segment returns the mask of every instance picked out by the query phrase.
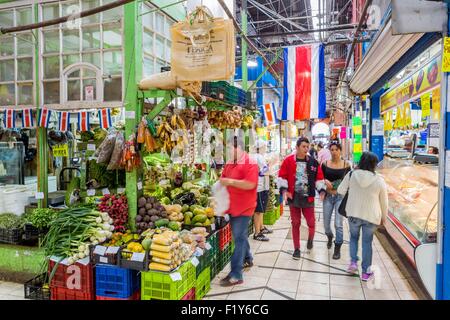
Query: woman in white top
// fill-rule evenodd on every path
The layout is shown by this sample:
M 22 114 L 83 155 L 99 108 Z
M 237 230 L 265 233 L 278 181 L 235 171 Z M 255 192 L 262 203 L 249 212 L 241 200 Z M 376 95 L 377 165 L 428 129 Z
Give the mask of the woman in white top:
M 384 179 L 374 172 L 379 161 L 377 157 L 373 152 L 364 152 L 362 156 L 357 169 L 347 174 L 337 190 L 339 194 L 344 195 L 348 191 L 349 192 L 346 207 L 346 211 L 348 219 L 350 232 L 350 250 L 351 262 L 348 268 L 348 272 L 352 273 L 356 273 L 358 269 L 357 261 L 359 260 L 357 255 L 360 233 L 362 230 L 362 274 L 361 279 L 366 282 L 371 278 L 373 274 L 369 269 L 372 263 L 372 247 L 373 235 L 378 225 L 384 225 L 388 209 L 388 203 L 387 188 Z

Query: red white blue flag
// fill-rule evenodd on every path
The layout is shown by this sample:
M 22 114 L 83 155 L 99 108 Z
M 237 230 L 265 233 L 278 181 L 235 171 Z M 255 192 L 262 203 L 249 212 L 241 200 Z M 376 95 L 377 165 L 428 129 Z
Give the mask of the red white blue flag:
M 64 132 L 69 130 L 70 117 L 70 113 L 68 112 L 59 112 L 59 131 L 63 131 Z
M 283 106 L 281 120 L 290 121 L 299 120 L 320 119 L 325 118 L 326 104 L 325 81 L 325 74 L 324 47 L 320 44 L 314 44 L 310 45 L 306 45 L 289 47 L 284 49 L 284 87 Z
M 22 113 L 22 127 L 25 128 L 32 128 L 34 125 L 33 120 L 32 109 L 24 109 Z
M 89 131 L 90 127 L 89 116 L 89 112 L 85 111 L 84 111 L 78 113 L 78 131 Z
M 5 127 L 8 128 L 15 128 L 15 123 L 16 113 L 14 110 L 10 109 L 4 111 L 4 119 Z
M 101 128 L 106 129 L 112 126 L 111 111 L 110 109 L 102 109 L 98 111 L 100 126 Z
M 265 126 L 267 126 L 279 123 L 277 116 L 276 108 L 275 103 L 268 103 L 261 106 L 260 107 L 260 111 L 262 115 L 262 118 L 264 122 Z
M 48 128 L 49 126 L 51 115 L 52 111 L 48 109 L 44 108 L 43 108 L 41 109 L 40 110 L 38 120 L 38 126 L 41 127 Z

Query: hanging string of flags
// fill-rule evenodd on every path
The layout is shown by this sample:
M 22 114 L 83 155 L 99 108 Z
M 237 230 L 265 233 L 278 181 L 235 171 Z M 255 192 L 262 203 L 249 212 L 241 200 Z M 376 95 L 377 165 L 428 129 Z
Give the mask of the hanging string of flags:
M 46 108 L 42 108 L 37 111 L 37 127 L 49 128 L 51 121 L 52 114 L 56 114 L 57 118 L 57 129 L 60 131 L 68 131 L 70 123 L 71 115 L 77 114 L 77 129 L 80 131 L 89 131 L 90 127 L 90 119 L 92 112 L 88 111 L 71 112 L 67 111 L 56 111 Z M 29 109 L 18 110 L 8 109 L 4 111 L 4 127 L 9 129 L 16 128 L 16 119 L 19 114 L 21 114 L 22 118 L 21 124 L 23 128 L 35 128 L 33 116 L 33 111 L 30 107 Z M 100 126 L 103 130 L 112 127 L 111 108 L 97 110 L 97 115 L 99 119 Z

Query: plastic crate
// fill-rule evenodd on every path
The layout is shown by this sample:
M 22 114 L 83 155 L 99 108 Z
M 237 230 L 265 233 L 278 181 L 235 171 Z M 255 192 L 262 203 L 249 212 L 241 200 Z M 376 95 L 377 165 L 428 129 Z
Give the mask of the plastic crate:
M 50 282 L 50 288 L 63 288 L 68 289 L 68 285 L 71 287 L 74 281 L 74 274 L 78 274 L 80 279 L 77 283 L 79 283 L 79 287 L 75 289 L 71 289 L 71 291 L 77 291 L 82 293 L 91 294 L 95 293 L 94 286 L 94 274 L 93 267 L 90 263 L 86 265 L 77 262 L 70 266 L 58 264 L 56 271 Z M 53 269 L 56 264 L 56 262 L 50 259 L 49 264 L 49 277 L 51 274 Z
M 25 282 L 24 287 L 24 296 L 26 299 L 37 300 L 50 300 L 50 290 L 48 287 L 44 288 L 45 283 L 47 274 L 45 273 L 42 274 L 37 276 Z
M 0 241 L 1 243 L 14 244 L 20 244 L 22 241 L 23 233 L 23 229 L 16 228 L 12 229 L 8 229 L 0 228 Z
M 219 229 L 219 250 L 222 251 L 223 251 L 226 246 L 230 243 L 232 238 L 231 225 L 230 223 L 227 223 L 223 228 Z
M 69 289 L 57 287 L 51 287 L 51 300 L 95 300 L 95 296 L 93 292 L 85 292 Z
M 149 271 L 141 273 L 141 294 L 142 300 L 180 300 L 189 290 L 195 286 L 195 268 L 191 262 L 187 261 L 178 268 L 171 272 Z M 177 275 L 182 280 L 173 280 L 173 278 L 177 278 Z
M 204 254 L 200 256 L 196 256 L 199 262 L 197 266 L 196 267 L 196 276 L 197 278 L 200 274 L 202 272 L 206 269 L 205 268 L 209 267 L 211 263 L 211 257 L 210 252 L 207 251 L 209 250 L 203 250 Z
M 220 269 L 220 264 L 219 253 L 218 253 L 211 257 L 210 272 L 210 276 L 211 282 L 221 270 Z
M 96 295 L 99 296 L 126 299 L 132 296 L 134 292 L 139 291 L 140 287 L 140 276 L 137 271 L 133 270 L 125 269 L 116 266 L 106 265 L 97 265 L 95 270 L 96 278 Z
M 150 260 L 149 251 L 145 252 L 143 261 L 136 261 L 127 259 L 127 256 L 132 255 L 134 253 L 125 248 L 121 248 L 119 255 L 119 266 L 122 268 L 140 271 L 147 271 L 149 270 L 149 266 Z
M 276 222 L 277 218 L 277 215 L 275 210 L 272 211 L 263 213 L 263 224 L 266 225 L 272 225 Z
M 99 254 L 99 253 L 95 251 L 97 247 L 97 246 L 101 246 L 101 244 L 96 246 L 92 245 L 89 247 L 91 260 L 94 265 L 101 264 L 107 264 L 115 266 L 119 266 L 119 258 L 121 250 L 121 248 L 119 247 L 108 247 L 109 250 L 112 250 L 109 248 L 118 248 L 118 251 L 115 253 L 111 253 Z
M 209 245 L 210 246 L 209 250 L 208 250 L 211 257 L 212 257 L 218 254 L 219 252 L 219 231 L 216 231 L 216 232 L 208 236 L 206 241 Z
M 195 298 L 196 300 L 200 300 L 209 292 L 211 285 L 211 269 L 212 268 L 208 267 L 197 277 L 195 289 Z
M 188 293 L 185 294 L 181 300 L 196 300 L 196 288 L 193 288 L 189 290 Z
M 118 298 L 102 296 L 96 296 L 96 300 L 140 300 L 140 294 L 141 294 L 140 290 L 137 290 L 132 296 L 125 298 Z
M 35 227 L 31 224 L 28 223 L 24 225 L 24 234 L 23 236 L 24 240 L 37 240 L 39 237 L 40 233 L 39 229 Z
M 234 244 L 233 246 L 230 242 L 224 250 L 220 252 L 219 257 L 219 267 L 220 271 L 223 270 L 226 265 L 230 262 L 234 249 Z

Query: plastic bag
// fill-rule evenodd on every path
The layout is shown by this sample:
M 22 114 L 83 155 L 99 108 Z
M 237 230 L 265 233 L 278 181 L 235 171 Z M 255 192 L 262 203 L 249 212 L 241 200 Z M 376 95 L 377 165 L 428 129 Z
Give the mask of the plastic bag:
M 215 204 L 214 207 L 215 216 L 224 216 L 225 212 L 229 209 L 230 201 L 229 194 L 227 188 L 224 186 L 218 181 L 212 186 L 212 192 Z
M 145 141 L 145 130 L 147 126 L 147 122 L 144 116 L 139 124 L 138 128 L 137 143 L 144 143 Z
M 96 153 L 97 158 L 97 162 L 98 164 L 103 163 L 109 163 L 110 159 L 115 147 L 116 133 L 115 131 L 111 131 L 100 145 Z
M 121 160 L 122 155 L 125 141 L 124 142 L 124 137 L 122 132 L 118 132 L 116 138 L 114 148 L 108 165 L 107 170 L 116 170 L 120 168 Z
M 234 76 L 235 68 L 235 32 L 232 20 L 220 18 L 212 18 L 210 14 L 205 7 L 198 7 L 195 11 L 188 15 L 187 19 L 174 24 L 171 28 L 172 43 L 171 50 L 171 70 L 173 75 L 177 80 L 190 81 L 200 81 L 225 80 Z

